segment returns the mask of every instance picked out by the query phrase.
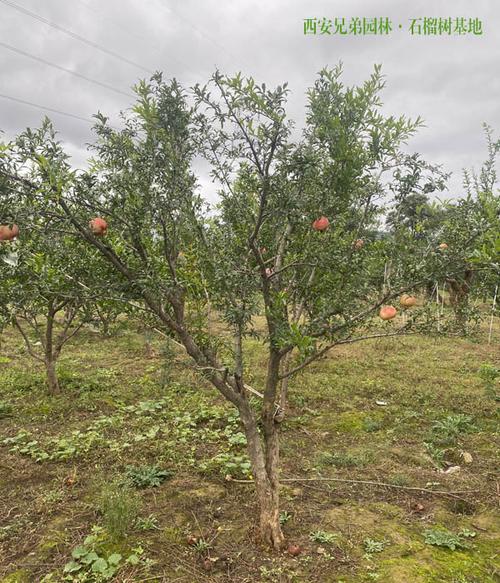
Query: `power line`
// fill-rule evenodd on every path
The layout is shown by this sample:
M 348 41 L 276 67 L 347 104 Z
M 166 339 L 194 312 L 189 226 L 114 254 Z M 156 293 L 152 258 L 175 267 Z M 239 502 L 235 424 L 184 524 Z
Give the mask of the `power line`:
M 66 68 L 54 63 L 32 54 L 24 51 L 1 41 L 0 42 L 0 46 L 26 57 L 65 72 L 112 91 L 130 98 L 135 99 L 135 96 L 130 93 L 127 93 L 119 89 L 107 84 Z
M 86 118 L 69 112 L 65 112 L 51 107 L 42 105 L 29 101 L 18 98 L 8 95 L 0 93 L 0 98 L 6 99 L 15 102 L 33 107 L 38 109 L 47 111 L 69 117 L 94 125 L 96 122 L 90 118 Z M 107 122 L 107 126 L 117 131 L 121 131 L 120 129 L 113 125 Z
M 177 18 L 186 23 L 190 28 L 204 37 L 213 44 L 221 50 L 228 56 L 235 61 L 239 60 L 234 55 L 215 39 L 206 33 L 201 29 L 194 25 L 186 18 L 176 11 L 169 6 L 164 6 L 162 3 L 162 7 L 167 11 L 177 16 Z
M 151 43 L 151 39 L 134 31 L 104 14 L 102 10 L 97 9 L 87 2 L 83 0 L 76 0 L 77 2 L 88 10 L 100 16 L 100 18 L 106 20 L 116 28 L 137 39 Z M 191 70 L 186 63 L 178 58 L 169 54 L 169 57 L 184 68 L 184 70 L 196 75 L 198 74 Z M 161 49 L 156 46 L 152 46 L 154 51 L 164 56 L 165 50 Z
M 71 113 L 62 111 L 57 109 L 42 105 L 29 101 L 18 98 L 0 93 L 0 98 L 6 99 L 11 101 L 16 102 L 33 107 L 43 110 L 49 111 L 55 113 L 69 117 L 94 125 L 95 122 L 92 119 L 83 117 L 76 114 Z
M 115 52 L 68 29 L 46 18 L 23 7 L 10 0 L 0 0 L 4 4 L 24 14 L 57 30 L 77 40 L 86 44 L 91 47 L 148 73 L 152 75 L 152 71 L 146 67 L 140 64 L 126 58 Z

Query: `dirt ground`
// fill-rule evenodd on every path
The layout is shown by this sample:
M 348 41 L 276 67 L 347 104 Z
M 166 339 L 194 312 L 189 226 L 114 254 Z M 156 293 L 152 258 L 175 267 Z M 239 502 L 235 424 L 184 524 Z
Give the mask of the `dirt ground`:
M 500 325 L 496 321 L 494 342 L 487 345 L 485 334 L 469 339 L 412 337 L 369 342 L 341 348 L 294 379 L 290 388 L 291 409 L 282 429 L 282 522 L 287 541 L 299 546 L 299 555 L 273 552 L 259 546 L 254 529 L 255 506 L 252 483 L 235 481 L 250 478 L 244 438 L 234 411 L 193 371 L 184 355 L 158 337 L 154 341 L 155 355 L 147 359 L 143 336 L 128 325 L 109 338 L 89 329 L 74 339 L 61 358 L 59 368 L 62 390 L 59 396 L 47 396 L 43 372 L 34 365 L 14 331 L 4 333 L 0 350 L 0 582 L 68 581 L 263 582 L 487 583 L 499 581 L 498 458 L 498 379 L 492 378 L 500 367 Z M 258 388 L 264 378 L 264 346 L 256 340 L 249 340 L 250 358 L 246 365 L 248 383 Z

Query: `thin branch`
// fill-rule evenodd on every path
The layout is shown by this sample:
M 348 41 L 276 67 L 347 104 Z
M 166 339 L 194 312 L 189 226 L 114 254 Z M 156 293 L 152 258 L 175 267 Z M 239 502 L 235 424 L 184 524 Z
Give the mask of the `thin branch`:
M 30 341 L 26 334 L 19 323 L 16 317 L 14 315 L 13 320 L 14 326 L 16 327 L 21 334 L 24 340 L 28 352 L 32 357 L 41 362 L 44 362 L 44 359 L 38 355 L 34 352 Z
M 459 494 L 469 494 L 481 492 L 481 490 L 464 490 L 454 491 L 434 490 L 426 488 L 398 485 L 379 481 L 335 478 L 318 477 L 316 478 L 281 478 L 279 482 L 335 482 L 367 485 L 412 491 L 423 492 L 436 495 L 446 495 L 454 497 Z M 253 479 L 237 479 L 227 476 L 226 480 L 231 482 L 249 484 L 255 483 Z
M 279 244 L 276 257 L 274 275 L 276 275 L 285 270 L 300 263 L 294 262 L 290 264 L 283 266 L 283 261 L 287 243 L 289 237 L 293 231 L 293 227 L 292 223 L 288 222 L 284 233 Z
M 402 335 L 404 331 L 408 329 L 407 327 L 403 327 L 392 333 L 375 334 L 363 336 L 336 341 L 323 347 L 322 349 L 307 359 L 302 363 L 293 369 L 281 375 L 278 379 L 282 380 L 295 374 L 324 355 L 330 350 L 336 346 L 345 344 L 349 344 L 365 340 L 380 338 L 384 338 Z
M 255 149 L 253 141 L 248 134 L 241 121 L 234 110 L 230 103 L 226 93 L 219 80 L 219 76 L 215 75 L 214 79 L 225 102 L 229 112 L 232 118 L 238 126 L 250 148 L 258 171 L 261 176 L 264 176 L 264 169 L 263 169 L 257 153 Z
M 67 335 L 66 334 L 61 338 L 59 335 L 57 342 L 56 349 L 57 353 L 59 353 L 64 345 L 65 344 L 74 336 L 75 336 L 85 323 L 86 322 L 82 321 L 75 328 L 71 333 Z

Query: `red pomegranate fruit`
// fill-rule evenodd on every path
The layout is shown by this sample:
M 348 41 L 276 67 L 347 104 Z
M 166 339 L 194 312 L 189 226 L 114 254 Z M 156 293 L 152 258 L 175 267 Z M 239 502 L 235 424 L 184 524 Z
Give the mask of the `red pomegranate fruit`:
M 328 218 L 324 216 L 321 216 L 314 221 L 312 225 L 313 229 L 320 232 L 324 231 L 328 228 L 330 223 Z
M 102 236 L 106 234 L 108 226 L 106 221 L 100 217 L 96 217 L 89 222 L 89 226 L 92 232 L 96 236 Z
M 380 309 L 379 316 L 380 318 L 385 321 L 393 319 L 396 316 L 397 312 L 396 307 L 389 305 L 385 306 L 384 306 Z
M 19 235 L 19 228 L 17 224 L 13 224 L 11 228 L 9 225 L 0 225 L 0 241 L 11 241 Z

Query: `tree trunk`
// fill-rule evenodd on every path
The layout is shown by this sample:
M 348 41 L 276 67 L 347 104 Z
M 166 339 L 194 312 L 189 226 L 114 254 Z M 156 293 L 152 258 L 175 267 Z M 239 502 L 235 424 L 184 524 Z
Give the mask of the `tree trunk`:
M 279 482 L 277 478 L 278 467 L 274 468 L 271 476 L 268 471 L 270 460 L 267 446 L 264 454 L 263 441 L 258 432 L 256 419 L 246 399 L 240 409 L 240 413 L 247 440 L 247 448 L 252 467 L 259 509 L 259 538 L 266 544 L 278 550 L 282 547 L 284 540 L 279 518 Z
M 450 302 L 455 314 L 456 321 L 462 333 L 467 333 L 467 313 L 469 302 L 469 296 L 470 286 L 473 278 L 474 272 L 470 270 L 465 270 L 462 280 L 450 279 L 445 280 L 449 285 Z
M 110 328 L 109 321 L 104 317 L 100 317 L 100 320 L 102 328 L 102 333 L 104 337 L 108 337 L 111 335 L 110 332 Z
M 55 359 L 51 358 L 47 358 L 45 361 L 46 373 L 48 389 L 51 395 L 60 394 L 60 389 L 56 369 L 56 363 Z
M 145 348 L 145 354 L 147 359 L 151 359 L 156 357 L 157 355 L 152 343 L 153 335 L 153 331 L 149 328 L 145 328 L 144 332 Z
M 45 362 L 47 381 L 49 392 L 51 395 L 58 394 L 60 390 L 56 369 L 56 364 L 58 352 L 54 350 L 54 337 L 53 339 L 55 318 L 56 312 L 53 306 L 53 302 L 51 302 L 48 309 L 45 336 L 45 342 L 44 346 L 45 350 Z
M 279 501 L 279 484 L 274 482 L 273 486 L 269 481 L 269 487 L 257 493 L 258 495 L 260 515 L 259 526 L 259 531 L 260 539 L 266 544 L 277 550 L 282 548 L 284 541 L 284 536 L 281 529 Z

